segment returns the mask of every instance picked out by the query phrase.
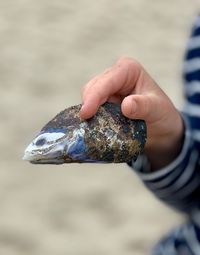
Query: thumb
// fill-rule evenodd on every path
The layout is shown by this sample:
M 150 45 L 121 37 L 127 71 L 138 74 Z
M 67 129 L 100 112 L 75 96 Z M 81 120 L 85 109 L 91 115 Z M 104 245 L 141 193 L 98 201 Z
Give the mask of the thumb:
M 152 118 L 153 117 L 152 113 L 154 113 L 155 115 L 156 103 L 149 95 L 130 95 L 126 97 L 125 97 L 123 101 L 122 100 L 121 109 L 123 114 L 127 117 L 131 119 L 142 119 L 148 121 L 152 121 L 151 117 Z

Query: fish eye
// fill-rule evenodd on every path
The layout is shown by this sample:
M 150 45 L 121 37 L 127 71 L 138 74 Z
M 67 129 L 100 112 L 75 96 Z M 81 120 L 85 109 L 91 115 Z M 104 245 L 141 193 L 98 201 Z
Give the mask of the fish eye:
M 37 140 L 35 144 L 37 146 L 42 146 L 47 142 L 45 138 L 41 138 Z

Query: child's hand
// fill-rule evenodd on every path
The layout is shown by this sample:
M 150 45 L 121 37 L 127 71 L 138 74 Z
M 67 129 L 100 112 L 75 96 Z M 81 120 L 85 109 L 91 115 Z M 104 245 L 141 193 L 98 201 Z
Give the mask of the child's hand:
M 145 151 L 151 163 L 153 170 L 164 166 L 172 161 L 180 151 L 183 133 L 183 123 L 180 115 L 170 100 L 167 96 L 139 63 L 132 59 L 128 58 L 121 58 L 110 68 L 103 73 L 95 77 L 85 85 L 82 92 L 83 104 L 79 115 L 84 119 L 92 117 L 97 111 L 99 106 L 107 101 L 116 102 L 121 104 L 122 113 L 130 119 L 144 119 L 147 124 L 148 137 Z

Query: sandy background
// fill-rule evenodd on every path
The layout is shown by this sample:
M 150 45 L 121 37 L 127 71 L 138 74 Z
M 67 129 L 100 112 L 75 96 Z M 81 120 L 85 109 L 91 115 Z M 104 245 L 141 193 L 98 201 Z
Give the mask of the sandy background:
M 154 242 L 166 231 L 182 220 L 179 216 L 161 204 L 149 194 L 132 171 L 125 165 L 89 165 L 35 166 L 21 160 L 24 148 L 43 125 L 59 111 L 66 107 L 80 102 L 79 91 L 82 85 L 94 75 L 102 71 L 122 55 L 135 57 L 143 64 L 167 93 L 178 107 L 182 105 L 181 76 L 181 63 L 186 41 L 193 18 L 197 10 L 198 1 L 178 0 L 173 1 L 159 0 L 125 0 L 121 1 L 105 0 L 98 1 L 80 0 L 0 0 L 0 115 L 1 119 L 0 130 L 0 254 L 5 255 L 67 255 L 139 255 L 146 254 Z

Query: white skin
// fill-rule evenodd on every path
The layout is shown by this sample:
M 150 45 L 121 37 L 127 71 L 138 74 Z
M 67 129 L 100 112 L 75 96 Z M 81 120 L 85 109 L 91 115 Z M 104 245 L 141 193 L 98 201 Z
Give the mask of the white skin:
M 152 172 L 167 165 L 177 157 L 181 149 L 184 131 L 184 126 L 181 116 L 169 98 L 156 83 L 146 71 L 141 64 L 133 59 L 124 57 L 118 60 L 115 64 L 101 74 L 92 79 L 83 87 L 82 94 L 83 105 L 80 111 L 80 118 L 87 119 L 93 116 L 101 105 L 107 101 L 120 103 L 122 112 L 125 116 L 131 119 L 144 119 L 147 124 L 148 138 L 145 148 L 145 152 L 151 164 Z

